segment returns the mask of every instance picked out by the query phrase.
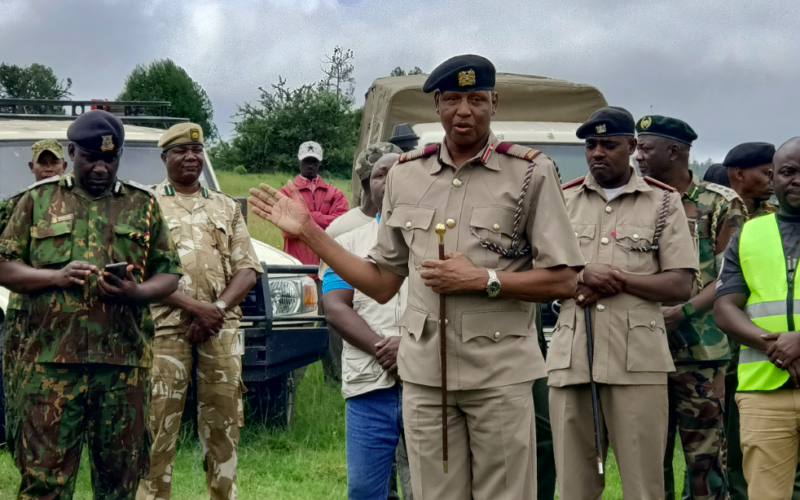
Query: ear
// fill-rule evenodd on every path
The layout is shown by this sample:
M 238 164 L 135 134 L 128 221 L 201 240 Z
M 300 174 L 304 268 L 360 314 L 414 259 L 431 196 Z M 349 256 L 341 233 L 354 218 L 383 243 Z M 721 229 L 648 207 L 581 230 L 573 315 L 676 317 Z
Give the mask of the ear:
M 439 105 L 440 99 L 440 95 L 441 95 L 439 91 L 434 92 L 434 99 L 435 109 L 438 116 L 440 114 Z
M 68 165 L 65 159 L 62 163 L 61 174 L 59 175 L 61 175 L 66 172 L 66 171 L 68 167 Z
M 74 143 L 71 142 L 68 146 L 68 154 L 71 160 L 74 162 L 75 154 L 75 147 Z
M 668 147 L 669 153 L 669 161 L 676 161 L 679 159 L 680 155 L 680 146 L 677 144 L 673 143 Z
M 492 114 L 493 117 L 496 113 L 499 100 L 499 97 L 497 92 L 492 91 L 491 94 Z
M 165 151 L 164 150 L 161 154 L 161 159 L 165 166 L 167 165 L 167 152 Z
M 31 161 L 32 162 L 28 162 L 29 168 L 32 173 L 34 170 L 34 163 Z
M 628 146 L 629 156 L 632 156 L 636 151 L 638 144 L 636 137 L 630 137 L 628 142 Z

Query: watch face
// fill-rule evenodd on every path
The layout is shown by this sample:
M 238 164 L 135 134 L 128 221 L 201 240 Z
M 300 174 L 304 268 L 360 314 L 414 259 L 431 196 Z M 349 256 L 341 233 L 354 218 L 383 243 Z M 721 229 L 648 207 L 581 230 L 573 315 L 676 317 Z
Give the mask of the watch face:
M 495 281 L 493 280 L 487 284 L 487 292 L 490 296 L 494 296 L 498 294 L 499 294 L 501 286 L 499 281 Z

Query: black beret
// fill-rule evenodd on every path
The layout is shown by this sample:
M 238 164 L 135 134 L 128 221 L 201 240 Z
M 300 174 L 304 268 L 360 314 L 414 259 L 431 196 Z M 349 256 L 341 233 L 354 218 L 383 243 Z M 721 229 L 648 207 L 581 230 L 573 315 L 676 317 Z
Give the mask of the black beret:
M 452 91 L 464 92 L 479 91 L 493 91 L 495 86 L 495 67 L 488 59 L 477 55 L 460 55 L 447 60 L 435 68 L 428 77 L 423 87 L 423 91 L 427 93 L 438 91 L 443 92 Z
M 730 181 L 727 169 L 723 164 L 712 164 L 703 176 L 703 181 L 706 181 L 726 187 L 730 187 Z
M 590 116 L 589 120 L 579 127 L 576 132 L 576 136 L 580 139 L 584 139 L 592 137 L 635 136 L 635 123 L 632 115 L 626 109 L 619 107 L 605 107 L 596 111 Z
M 730 168 L 754 168 L 766 164 L 771 164 L 776 149 L 773 144 L 762 142 L 750 142 L 741 144 L 733 148 L 726 156 L 723 162 L 724 166 Z
M 86 152 L 100 154 L 115 151 L 122 149 L 124 141 L 124 127 L 122 121 L 114 115 L 106 111 L 100 110 L 93 110 L 82 114 L 70 125 L 67 131 L 67 139 Z
M 636 125 L 636 130 L 639 135 L 653 135 L 672 139 L 690 145 L 698 137 L 694 130 L 684 121 L 674 118 L 656 115 L 649 115 L 640 119 Z

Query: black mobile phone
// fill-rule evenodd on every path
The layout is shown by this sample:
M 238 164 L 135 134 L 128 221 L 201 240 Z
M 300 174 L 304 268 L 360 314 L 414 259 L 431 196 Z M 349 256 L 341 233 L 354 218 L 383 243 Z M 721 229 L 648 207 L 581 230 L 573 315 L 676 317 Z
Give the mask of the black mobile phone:
M 120 263 L 109 264 L 105 266 L 105 271 L 113 275 L 122 280 L 124 280 L 126 276 L 127 272 L 127 268 L 128 264 L 124 262 Z

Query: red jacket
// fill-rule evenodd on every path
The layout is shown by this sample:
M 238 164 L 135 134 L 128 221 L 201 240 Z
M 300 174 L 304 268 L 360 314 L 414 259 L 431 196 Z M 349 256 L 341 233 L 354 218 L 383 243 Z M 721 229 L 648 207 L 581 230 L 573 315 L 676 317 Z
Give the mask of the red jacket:
M 348 211 L 349 207 L 348 202 L 343 192 L 334 186 L 325 182 L 319 175 L 312 182 L 298 174 L 293 182 L 303 197 L 315 222 L 323 229 L 327 229 L 331 222 Z M 318 265 L 319 259 L 316 254 L 305 244 L 283 232 L 284 244 L 284 251 L 298 259 L 304 264 Z M 284 185 L 279 192 L 289 196 L 288 188 Z

